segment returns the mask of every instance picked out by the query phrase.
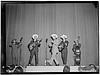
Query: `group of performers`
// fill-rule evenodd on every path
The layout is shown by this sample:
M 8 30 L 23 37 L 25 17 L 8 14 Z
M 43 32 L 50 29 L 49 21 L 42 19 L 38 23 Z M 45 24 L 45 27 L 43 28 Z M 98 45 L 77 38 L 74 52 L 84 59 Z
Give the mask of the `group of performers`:
M 51 58 L 48 60 L 47 60 L 50 66 L 51 66 L 54 60 L 55 65 L 58 66 L 60 65 L 56 57 L 56 55 L 60 52 L 61 52 L 61 56 L 63 64 L 64 65 L 68 64 L 67 63 L 68 49 L 69 41 L 68 43 L 67 36 L 65 35 L 60 36 L 61 41 L 59 43 L 58 38 L 59 37 L 55 34 L 53 34 L 49 37 L 51 38 L 51 42 L 49 44 L 48 41 L 47 43 L 48 39 L 46 39 L 47 46 L 48 44 L 49 51 L 51 54 Z M 29 50 L 30 54 L 30 59 L 29 57 L 28 65 L 32 65 L 32 61 L 34 54 L 35 56 L 35 66 L 39 65 L 38 64 L 38 56 L 39 48 L 41 45 L 42 39 L 38 40 L 38 36 L 39 35 L 36 34 L 32 35 L 31 39 L 32 37 L 32 39 L 28 45 L 27 46 Z M 10 45 L 8 46 L 12 48 L 11 54 L 12 58 L 12 64 L 16 65 L 20 65 L 21 59 L 21 50 L 22 52 L 21 48 L 22 44 L 22 39 L 23 39 L 22 37 L 18 43 L 15 38 L 13 41 L 12 39 L 12 45 Z M 81 46 L 80 41 L 79 43 L 80 37 L 79 35 L 76 40 L 75 42 L 74 40 L 74 44 L 72 50 L 74 53 L 74 65 L 76 66 L 80 66 L 81 56 L 81 49 L 80 51 Z

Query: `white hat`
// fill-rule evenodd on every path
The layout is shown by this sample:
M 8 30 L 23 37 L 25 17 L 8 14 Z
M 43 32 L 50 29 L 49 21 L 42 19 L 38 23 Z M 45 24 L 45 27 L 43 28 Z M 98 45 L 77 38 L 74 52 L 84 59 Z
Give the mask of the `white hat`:
M 67 39 L 67 36 L 65 34 L 64 38 Z
M 64 38 L 63 34 L 62 36 L 59 37 L 63 39 L 64 39 Z
M 33 40 L 34 39 L 38 38 L 38 36 L 39 35 L 35 34 L 33 35 L 32 36 Z
M 67 39 L 67 36 L 66 35 L 62 35 L 61 37 L 60 35 L 60 38 L 65 39 Z
M 54 39 L 58 38 L 59 37 L 55 34 L 53 34 L 50 36 Z

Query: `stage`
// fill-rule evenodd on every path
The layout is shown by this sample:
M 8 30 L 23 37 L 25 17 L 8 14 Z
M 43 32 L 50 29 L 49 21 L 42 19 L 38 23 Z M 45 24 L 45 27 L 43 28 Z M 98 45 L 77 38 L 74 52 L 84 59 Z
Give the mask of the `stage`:
M 61 73 L 65 72 L 63 73 L 67 72 L 70 73 L 68 72 L 73 73 L 79 73 L 83 72 L 81 73 L 85 72 L 86 74 L 86 72 L 91 73 L 99 73 L 99 68 L 100 67 L 96 66 L 97 68 L 96 69 L 90 68 L 89 70 L 89 66 L 86 71 L 85 69 L 82 71 L 83 70 L 79 71 L 80 66 L 69 66 L 70 69 L 69 70 L 67 66 L 67 70 L 64 66 L 31 66 L 23 67 L 19 66 L 22 67 L 18 69 L 18 66 L 14 66 L 16 67 L 12 70 L 6 70 L 7 73 Z M 81 68 L 84 67 L 86 66 L 81 66 Z M 2 74 L 4 72 L 3 70 Z
M 63 72 L 63 70 L 64 66 L 27 66 L 24 70 L 24 72 Z M 79 72 L 78 69 L 79 66 L 70 66 L 70 72 Z

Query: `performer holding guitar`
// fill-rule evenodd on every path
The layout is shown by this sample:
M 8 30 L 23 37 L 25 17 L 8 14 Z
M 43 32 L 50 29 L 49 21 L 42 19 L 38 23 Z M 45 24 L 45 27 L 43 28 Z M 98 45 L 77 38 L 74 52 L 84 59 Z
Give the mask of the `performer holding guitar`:
M 80 38 L 80 36 L 78 36 L 76 41 L 74 41 L 74 44 L 72 50 L 74 53 L 74 66 L 80 66 L 81 58 L 81 48 L 80 50 L 81 46 L 81 43 L 79 42 Z
M 60 53 L 61 51 L 61 56 L 63 63 L 64 67 L 67 63 L 68 51 L 68 47 L 69 43 L 67 39 L 67 36 L 65 35 L 63 35 L 60 37 L 62 41 L 60 43 L 58 47 L 59 51 Z
M 39 48 L 41 44 L 39 43 L 43 40 L 41 39 L 42 40 L 38 40 L 38 35 L 36 34 L 35 33 L 32 37 L 32 41 L 28 44 L 28 48 L 30 52 L 30 56 L 29 60 L 28 65 L 32 65 L 31 60 L 32 62 L 33 56 L 34 54 L 35 56 L 35 66 L 39 65 L 38 64 L 38 50 L 39 52 L 38 46 Z

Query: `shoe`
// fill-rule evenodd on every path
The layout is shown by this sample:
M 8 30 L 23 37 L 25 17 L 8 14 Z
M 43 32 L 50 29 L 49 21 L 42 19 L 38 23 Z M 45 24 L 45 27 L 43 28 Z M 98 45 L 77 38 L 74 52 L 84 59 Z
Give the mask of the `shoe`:
M 59 64 L 55 65 L 57 66 L 61 65 Z
M 26 65 L 29 66 L 31 66 L 31 64 Z
M 46 66 L 53 66 L 48 62 L 46 62 Z

